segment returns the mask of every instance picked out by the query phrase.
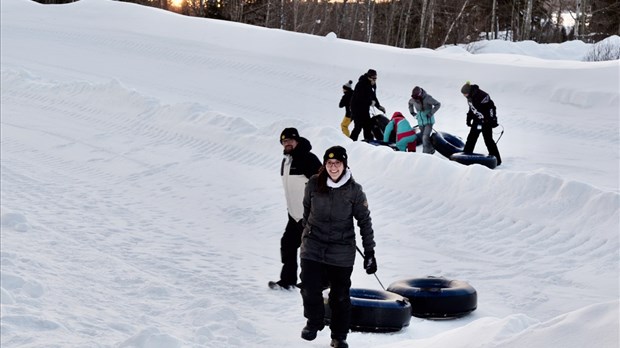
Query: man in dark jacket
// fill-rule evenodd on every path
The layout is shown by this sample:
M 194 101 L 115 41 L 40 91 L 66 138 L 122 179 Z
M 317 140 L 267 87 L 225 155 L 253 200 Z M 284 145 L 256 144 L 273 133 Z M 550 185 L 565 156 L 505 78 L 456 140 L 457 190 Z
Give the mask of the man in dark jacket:
M 464 147 L 464 153 L 473 153 L 478 137 L 482 133 L 485 144 L 490 155 L 495 156 L 497 160 L 498 167 L 502 162 L 497 146 L 493 138 L 492 130 L 497 124 L 496 108 L 493 101 L 487 93 L 480 89 L 478 85 L 472 85 L 468 82 L 462 87 L 461 92 L 467 99 L 469 107 L 466 124 L 471 128 Z
M 373 140 L 374 138 L 372 131 L 372 127 L 373 127 L 370 115 L 370 107 L 373 106 L 385 113 L 385 108 L 381 106 L 376 96 L 376 86 L 377 72 L 370 68 L 369 71 L 360 77 L 355 87 L 351 101 L 351 107 L 352 119 L 354 123 L 354 128 L 351 134 L 351 139 L 357 141 L 359 134 L 363 130 L 365 140 Z
M 281 166 L 281 173 L 286 199 L 288 214 L 288 222 L 281 240 L 281 260 L 283 264 L 280 276 L 280 280 L 276 282 L 270 281 L 269 286 L 274 289 L 293 289 L 297 283 L 297 271 L 298 267 L 297 252 L 301 243 L 303 208 L 303 199 L 306 184 L 311 176 L 317 173 L 321 165 L 320 160 L 311 152 L 312 146 L 307 139 L 299 136 L 299 132 L 294 128 L 286 128 L 281 133 L 280 140 L 284 150 L 284 156 Z

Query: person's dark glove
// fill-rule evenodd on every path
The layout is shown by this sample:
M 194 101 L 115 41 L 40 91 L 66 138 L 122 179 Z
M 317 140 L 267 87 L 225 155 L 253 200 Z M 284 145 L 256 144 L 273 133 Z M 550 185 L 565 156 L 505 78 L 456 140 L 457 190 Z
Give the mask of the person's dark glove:
M 378 106 L 377 109 L 378 109 L 384 113 L 386 112 L 386 109 L 382 106 Z
M 471 127 L 472 125 L 472 120 L 471 118 L 467 118 L 466 123 L 468 127 Z
M 364 270 L 365 268 L 367 274 L 374 274 L 377 270 L 377 265 L 376 260 L 374 254 L 374 250 L 367 250 L 366 252 L 365 250 L 364 261 Z

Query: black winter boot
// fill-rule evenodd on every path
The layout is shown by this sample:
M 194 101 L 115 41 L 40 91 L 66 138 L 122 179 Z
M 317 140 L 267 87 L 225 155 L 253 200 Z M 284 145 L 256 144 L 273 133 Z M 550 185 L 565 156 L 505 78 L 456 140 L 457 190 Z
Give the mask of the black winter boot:
M 348 348 L 349 346 L 345 339 L 337 339 L 335 338 L 331 340 L 331 347 L 338 348 Z
M 314 340 L 317 336 L 317 332 L 322 330 L 323 328 L 324 327 L 319 327 L 308 325 L 307 325 L 302 329 L 301 336 L 302 338 L 306 340 L 310 341 Z

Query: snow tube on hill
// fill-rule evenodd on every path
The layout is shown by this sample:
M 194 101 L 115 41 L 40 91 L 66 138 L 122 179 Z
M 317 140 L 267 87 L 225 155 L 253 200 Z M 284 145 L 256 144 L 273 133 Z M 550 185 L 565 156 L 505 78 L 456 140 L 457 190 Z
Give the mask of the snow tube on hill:
M 444 132 L 440 132 L 436 131 L 431 134 L 431 143 L 436 150 L 448 159 L 451 155 L 458 152 L 462 152 L 465 144 L 460 138 L 451 134 Z
M 398 331 L 409 325 L 411 317 L 411 306 L 407 298 L 397 294 L 386 291 L 369 289 L 351 288 L 350 293 L 352 307 L 351 310 L 351 329 L 355 331 L 370 332 L 393 332 Z M 325 320 L 329 323 L 331 316 L 331 312 L 328 302 L 328 298 L 324 298 L 325 314 Z
M 483 165 L 491 169 L 497 168 L 497 160 L 495 156 L 472 153 L 469 154 L 461 152 L 453 153 L 449 158 L 453 161 L 460 163 L 464 165 L 479 164 Z
M 414 278 L 397 281 L 389 285 L 387 290 L 398 294 L 408 298 L 411 305 L 411 314 L 417 317 L 433 319 L 448 319 L 461 317 L 468 314 L 477 308 L 477 291 L 465 281 L 455 280 L 449 280 L 442 277 L 427 277 L 425 278 Z
M 375 138 L 377 139 L 381 139 L 381 141 L 384 137 L 384 131 L 386 127 L 389 122 L 389 120 L 386 116 L 382 114 L 377 114 L 379 115 L 376 115 L 371 118 L 372 128 L 372 132 Z

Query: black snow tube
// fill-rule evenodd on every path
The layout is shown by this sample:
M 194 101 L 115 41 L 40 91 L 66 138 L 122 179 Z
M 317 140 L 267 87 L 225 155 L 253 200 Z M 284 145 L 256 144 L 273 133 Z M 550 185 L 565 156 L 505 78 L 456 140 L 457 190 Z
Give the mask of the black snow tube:
M 372 133 L 376 140 L 383 140 L 384 136 L 384 131 L 386 127 L 389 122 L 388 118 L 382 114 L 374 115 L 371 119 L 372 129 Z
M 411 306 L 407 298 L 397 294 L 386 291 L 369 289 L 350 288 L 351 306 L 351 328 L 353 331 L 372 332 L 393 332 L 398 331 L 409 325 L 411 317 Z M 324 298 L 325 314 L 325 319 L 328 324 L 331 317 L 331 312 L 327 297 Z
M 497 168 L 497 160 L 495 156 L 490 155 L 486 155 L 474 153 L 468 153 L 458 152 L 453 154 L 449 158 L 453 161 L 460 163 L 464 165 L 479 164 L 483 165 L 491 169 Z
M 387 290 L 401 295 L 408 298 L 411 304 L 412 311 L 412 315 L 420 318 L 439 319 L 448 319 L 461 317 L 468 314 L 477 308 L 477 293 L 475 289 L 465 281 L 455 280 L 449 280 L 442 277 L 428 277 L 424 278 L 416 278 L 397 281 L 389 285 Z
M 449 159 L 452 154 L 463 151 L 465 145 L 461 138 L 445 132 L 436 132 L 431 133 L 431 142 L 434 148 L 445 157 Z

